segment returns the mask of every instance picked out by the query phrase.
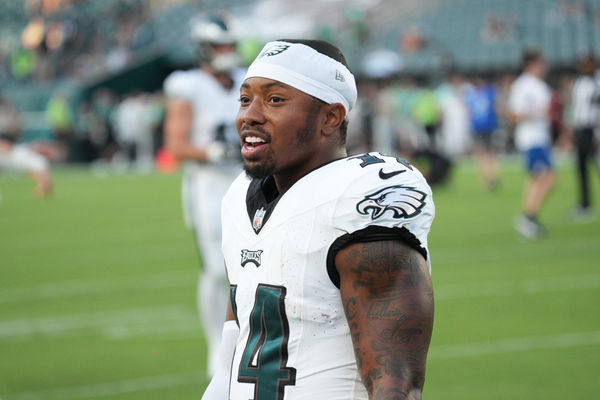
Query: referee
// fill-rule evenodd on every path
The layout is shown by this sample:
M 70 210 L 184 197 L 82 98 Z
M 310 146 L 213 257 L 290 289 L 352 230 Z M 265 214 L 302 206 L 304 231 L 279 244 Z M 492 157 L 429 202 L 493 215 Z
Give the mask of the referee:
M 600 96 L 600 87 L 594 77 L 596 65 L 594 58 L 590 55 L 585 55 L 578 60 L 577 67 L 579 73 L 572 87 L 572 123 L 574 131 L 574 139 L 579 187 L 579 203 L 574 212 L 574 219 L 585 220 L 592 217 L 588 166 L 590 159 L 594 161 L 596 152 L 595 133 L 598 123 L 598 111 Z

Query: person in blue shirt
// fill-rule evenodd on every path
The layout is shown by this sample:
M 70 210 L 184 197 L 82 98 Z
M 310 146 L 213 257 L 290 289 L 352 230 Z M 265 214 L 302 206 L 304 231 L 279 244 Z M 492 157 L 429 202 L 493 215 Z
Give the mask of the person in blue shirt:
M 476 78 L 473 82 L 474 86 L 465 93 L 465 102 L 469 113 L 474 142 L 474 150 L 476 165 L 485 186 L 490 190 L 496 190 L 498 183 L 498 160 L 495 149 L 495 138 L 498 127 L 498 119 L 496 109 L 496 87 L 480 78 Z

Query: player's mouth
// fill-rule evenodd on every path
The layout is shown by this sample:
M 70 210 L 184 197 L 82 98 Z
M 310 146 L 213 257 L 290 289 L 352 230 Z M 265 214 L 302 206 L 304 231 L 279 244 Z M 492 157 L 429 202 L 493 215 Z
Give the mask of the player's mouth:
M 248 133 L 243 135 L 242 140 L 242 156 L 245 158 L 253 158 L 259 156 L 262 151 L 267 144 L 268 144 L 268 140 L 262 135 L 257 135 L 252 133 Z

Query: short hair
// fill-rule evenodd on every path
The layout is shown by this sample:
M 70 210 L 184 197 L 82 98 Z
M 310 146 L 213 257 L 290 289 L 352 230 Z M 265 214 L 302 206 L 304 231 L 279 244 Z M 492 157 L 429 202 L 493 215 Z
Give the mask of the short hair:
M 329 57 L 339 62 L 345 66 L 349 69 L 346 59 L 340 49 L 334 45 L 326 41 L 322 40 L 300 39 L 278 39 L 278 41 L 301 44 L 305 45 L 312 48 L 316 51 Z
M 543 60 L 543 56 L 541 52 L 537 49 L 528 49 L 523 53 L 522 60 L 522 66 L 524 69 L 527 68 L 533 63 Z
M 345 118 L 342 122 L 339 128 L 340 136 L 340 143 L 344 145 L 346 144 L 347 135 L 347 131 L 349 122 L 348 118 Z

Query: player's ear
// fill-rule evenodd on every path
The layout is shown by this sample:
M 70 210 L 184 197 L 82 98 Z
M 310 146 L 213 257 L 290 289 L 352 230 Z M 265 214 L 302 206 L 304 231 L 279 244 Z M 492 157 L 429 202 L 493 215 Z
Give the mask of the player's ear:
M 346 116 L 346 111 L 342 104 L 336 103 L 334 104 L 325 104 L 322 109 L 323 113 L 323 117 L 322 132 L 324 135 L 329 136 L 336 132 L 340 127 Z

